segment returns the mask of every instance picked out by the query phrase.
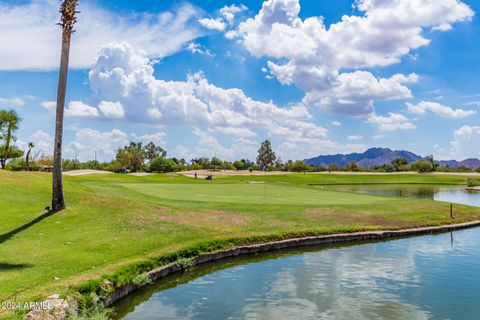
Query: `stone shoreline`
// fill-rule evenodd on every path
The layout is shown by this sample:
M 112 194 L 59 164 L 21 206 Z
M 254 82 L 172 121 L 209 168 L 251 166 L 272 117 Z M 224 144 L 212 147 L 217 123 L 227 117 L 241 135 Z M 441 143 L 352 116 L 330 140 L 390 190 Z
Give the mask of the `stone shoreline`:
M 432 234 L 476 227 L 480 226 L 480 220 L 475 221 L 432 227 L 424 227 L 408 229 L 396 230 L 362 231 L 362 232 L 347 233 L 287 239 L 273 242 L 242 246 L 207 254 L 203 254 L 193 259 L 191 264 L 194 266 L 227 258 L 272 251 L 295 247 L 321 245 L 340 243 L 351 243 L 378 240 L 384 240 L 411 236 Z M 155 269 L 147 273 L 149 277 L 153 282 L 158 281 L 167 276 L 184 270 L 179 264 L 171 264 L 166 266 Z M 118 301 L 143 286 L 131 284 L 118 289 L 110 295 L 106 302 L 106 307 L 111 306 Z M 71 309 L 70 303 L 65 303 L 65 300 L 60 300 L 57 305 L 61 306 L 61 310 L 56 310 L 55 314 L 68 314 L 64 309 Z M 45 319 L 43 315 L 39 312 L 31 311 L 24 319 Z M 61 317 L 57 319 L 67 319 Z

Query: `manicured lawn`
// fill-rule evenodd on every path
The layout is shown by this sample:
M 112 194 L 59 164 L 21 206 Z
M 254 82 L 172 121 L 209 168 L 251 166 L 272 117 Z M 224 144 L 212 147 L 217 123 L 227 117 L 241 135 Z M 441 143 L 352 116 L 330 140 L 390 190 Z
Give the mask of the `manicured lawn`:
M 391 198 L 322 190 L 311 186 L 317 184 L 411 183 L 466 184 L 466 177 L 419 175 L 359 176 L 302 174 L 296 175 L 260 177 L 222 177 L 211 182 L 172 175 L 158 175 L 139 177 L 112 174 L 94 176 L 64 177 L 68 210 L 42 218 L 43 208 L 50 204 L 50 174 L 34 173 L 16 173 L 0 171 L 0 301 L 41 299 L 50 294 L 66 292 L 68 286 L 110 274 L 123 266 L 216 240 L 238 239 L 247 243 L 297 236 L 374 229 L 399 228 L 449 223 L 449 204 L 402 198 Z M 458 221 L 480 219 L 480 209 L 456 205 Z M 0 310 L 0 317 L 8 314 Z

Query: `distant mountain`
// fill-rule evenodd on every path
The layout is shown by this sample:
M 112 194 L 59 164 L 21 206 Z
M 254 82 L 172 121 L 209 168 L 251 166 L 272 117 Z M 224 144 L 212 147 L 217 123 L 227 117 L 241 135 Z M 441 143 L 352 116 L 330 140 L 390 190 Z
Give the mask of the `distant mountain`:
M 313 158 L 304 160 L 307 164 L 314 166 L 327 166 L 330 164 L 335 164 L 342 167 L 351 162 L 354 161 L 362 167 L 369 167 L 380 166 L 385 164 L 389 164 L 395 159 L 401 157 L 405 158 L 409 163 L 425 158 L 411 152 L 402 150 L 396 150 L 394 151 L 388 148 L 371 148 L 362 153 L 341 154 L 333 155 L 320 156 Z M 447 161 L 437 161 L 443 166 L 449 165 L 454 168 L 463 165 L 472 169 L 480 168 L 480 160 L 476 159 L 468 159 L 460 162 L 455 160 Z

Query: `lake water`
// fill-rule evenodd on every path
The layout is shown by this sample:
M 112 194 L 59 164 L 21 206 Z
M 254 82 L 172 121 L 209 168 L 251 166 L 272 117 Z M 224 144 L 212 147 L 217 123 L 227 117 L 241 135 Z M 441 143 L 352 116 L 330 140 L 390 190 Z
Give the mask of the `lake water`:
M 379 195 L 401 197 L 412 197 L 422 199 L 440 201 L 476 206 L 480 207 L 480 191 L 467 191 L 464 186 L 427 185 L 407 185 L 348 185 L 322 186 L 318 188 L 340 191 L 351 192 Z
M 480 319 L 480 228 L 442 234 L 408 238 L 384 242 L 303 248 L 248 257 L 230 259 L 197 267 L 179 276 L 172 276 L 153 285 L 148 286 L 120 301 L 116 306 L 118 319 L 138 320 L 161 319 Z M 338 186 L 344 190 L 385 195 L 411 196 L 480 206 L 480 194 L 467 192 L 460 188 L 429 186 L 408 186 L 381 188 L 374 186 Z

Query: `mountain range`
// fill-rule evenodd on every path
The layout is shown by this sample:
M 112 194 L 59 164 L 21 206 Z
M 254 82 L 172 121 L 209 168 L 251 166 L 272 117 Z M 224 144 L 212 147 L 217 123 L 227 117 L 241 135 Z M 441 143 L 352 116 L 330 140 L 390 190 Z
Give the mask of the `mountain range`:
M 338 166 L 342 167 L 351 162 L 354 161 L 361 167 L 369 167 L 380 166 L 386 164 L 391 164 L 392 160 L 401 157 L 405 158 L 409 163 L 426 158 L 411 152 L 403 150 L 392 150 L 388 148 L 371 148 L 362 153 L 341 154 L 320 156 L 303 160 L 308 164 L 314 166 L 327 166 L 330 164 L 335 164 Z M 471 158 L 462 161 L 452 160 L 435 160 L 442 166 L 449 166 L 453 168 L 456 168 L 463 165 L 464 166 L 472 169 L 476 169 L 480 167 L 480 159 Z

